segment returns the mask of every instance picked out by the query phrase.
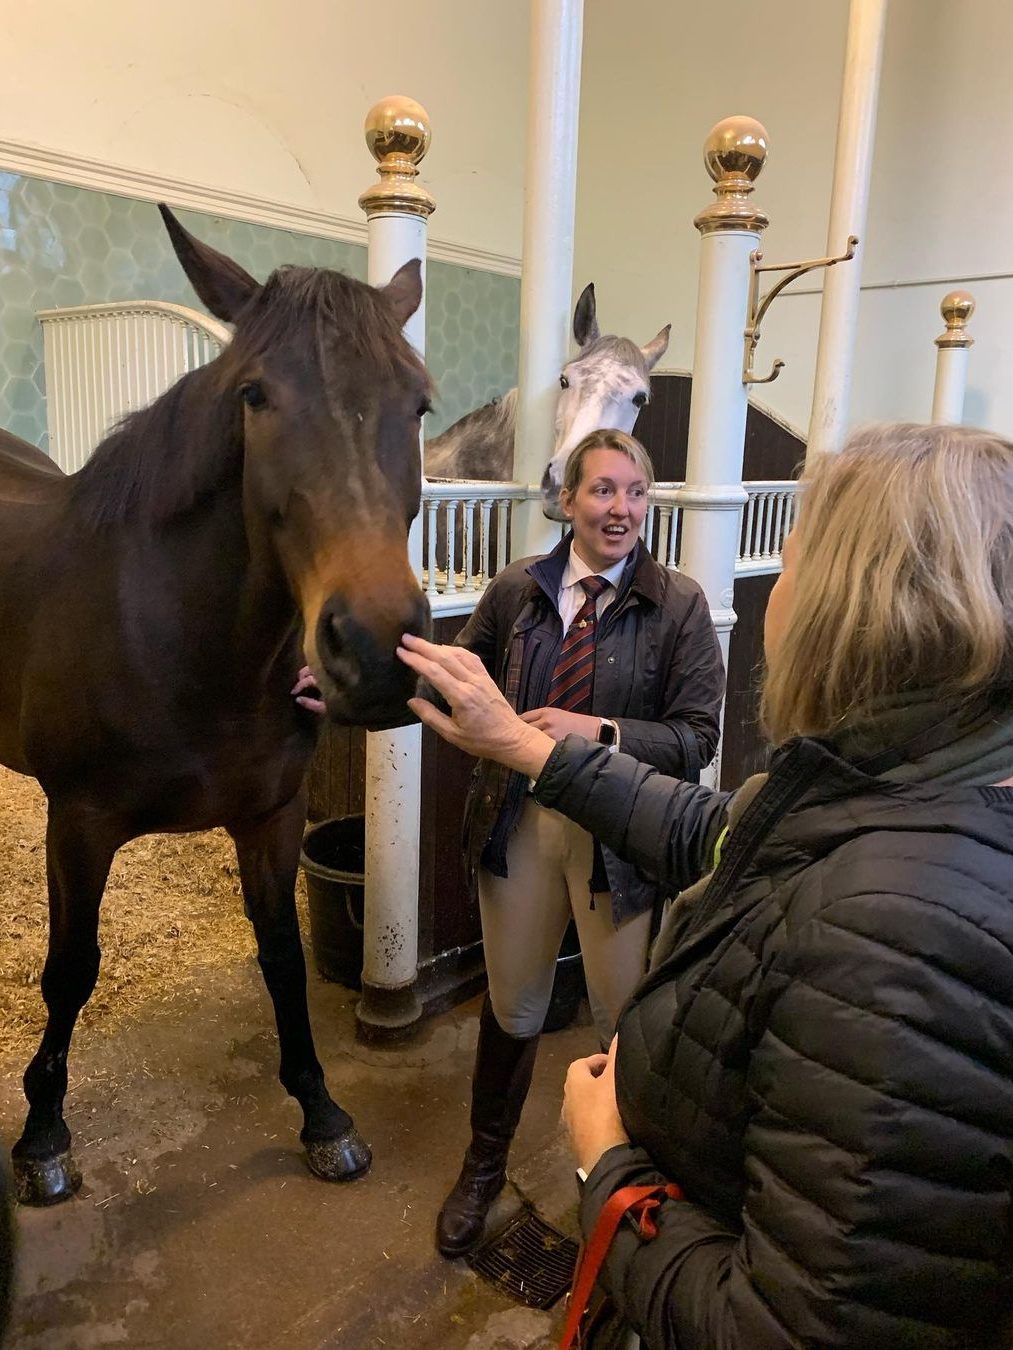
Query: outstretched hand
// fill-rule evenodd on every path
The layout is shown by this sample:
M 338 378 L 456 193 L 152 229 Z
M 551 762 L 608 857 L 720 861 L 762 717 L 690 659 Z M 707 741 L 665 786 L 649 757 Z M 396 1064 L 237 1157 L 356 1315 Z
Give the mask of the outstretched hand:
M 462 648 L 438 645 L 406 633 L 398 650 L 399 658 L 434 688 L 451 707 L 451 717 L 442 713 L 427 699 L 415 697 L 407 705 L 419 719 L 450 743 L 476 756 L 495 760 L 532 778 L 539 776 L 556 742 L 543 731 L 527 724 L 513 711 L 476 655 Z

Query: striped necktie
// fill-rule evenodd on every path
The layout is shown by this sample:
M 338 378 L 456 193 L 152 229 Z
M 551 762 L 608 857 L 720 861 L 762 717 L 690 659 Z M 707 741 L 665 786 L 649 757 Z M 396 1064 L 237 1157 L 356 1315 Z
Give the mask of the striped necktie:
M 546 706 L 555 706 L 567 711 L 586 713 L 590 711 L 593 681 L 597 617 L 596 601 L 611 583 L 597 574 L 582 579 L 579 583 L 586 597 L 564 637 L 552 678 Z

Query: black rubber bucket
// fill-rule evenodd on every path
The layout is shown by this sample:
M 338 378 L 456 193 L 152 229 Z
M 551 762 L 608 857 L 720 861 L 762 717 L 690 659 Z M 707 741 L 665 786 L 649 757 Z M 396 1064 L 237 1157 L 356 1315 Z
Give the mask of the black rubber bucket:
M 311 943 L 316 967 L 323 978 L 356 990 L 360 989 L 363 958 L 364 872 L 365 831 L 363 814 L 322 821 L 310 827 L 304 837 L 300 861 L 306 877 Z

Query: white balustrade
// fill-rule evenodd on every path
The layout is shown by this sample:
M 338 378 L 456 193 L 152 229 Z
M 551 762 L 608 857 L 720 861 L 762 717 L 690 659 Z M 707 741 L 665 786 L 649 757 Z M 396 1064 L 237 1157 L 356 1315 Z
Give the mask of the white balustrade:
M 747 481 L 743 485 L 749 497 L 744 511 L 739 551 L 735 566 L 735 576 L 761 575 L 779 572 L 784 541 L 794 522 L 797 500 L 797 484 L 792 480 Z
M 435 616 L 471 612 L 491 578 L 506 566 L 510 556 L 509 538 L 513 522 L 514 504 L 540 498 L 539 489 L 518 483 L 471 480 L 428 479 L 423 485 L 424 555 L 426 561 L 422 581 Z
M 538 501 L 541 492 L 536 485 L 470 480 L 430 479 L 423 486 L 424 556 L 426 560 L 422 581 L 435 615 L 471 613 L 490 580 L 505 567 L 509 559 L 514 506 L 518 503 Z M 747 498 L 742 516 L 735 575 L 761 575 L 780 571 L 783 542 L 794 521 L 797 484 L 791 480 L 766 480 L 743 483 Z M 650 554 L 663 565 L 676 570 L 680 566 L 684 483 L 664 482 L 653 485 L 641 535 Z

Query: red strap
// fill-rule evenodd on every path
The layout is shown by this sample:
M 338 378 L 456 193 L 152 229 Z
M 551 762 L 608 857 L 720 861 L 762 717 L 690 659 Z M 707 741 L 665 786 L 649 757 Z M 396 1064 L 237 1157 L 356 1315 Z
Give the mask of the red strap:
M 639 1235 L 645 1240 L 651 1240 L 658 1234 L 654 1214 L 665 1198 L 676 1200 L 683 1199 L 683 1191 L 674 1183 L 649 1186 L 627 1186 L 613 1193 L 602 1209 L 590 1238 L 582 1249 L 574 1274 L 567 1319 L 560 1344 L 560 1350 L 572 1350 L 580 1345 L 580 1323 L 589 1302 L 599 1272 L 619 1225 L 626 1214 L 630 1213 L 637 1218 Z

